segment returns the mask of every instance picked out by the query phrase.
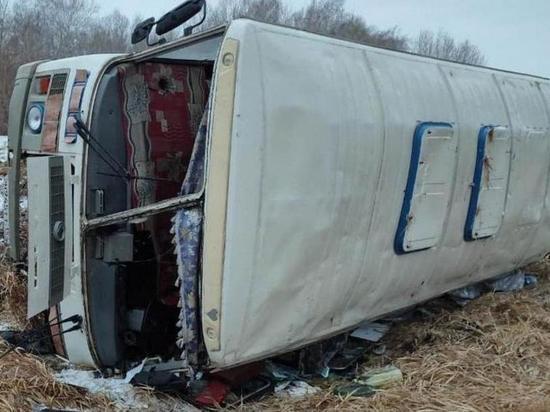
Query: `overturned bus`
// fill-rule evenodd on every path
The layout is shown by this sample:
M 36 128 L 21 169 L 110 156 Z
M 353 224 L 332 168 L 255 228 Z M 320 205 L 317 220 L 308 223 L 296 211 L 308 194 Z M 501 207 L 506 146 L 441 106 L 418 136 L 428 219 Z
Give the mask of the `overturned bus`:
M 28 264 L 29 317 L 47 311 L 52 322 L 77 315 L 83 319 L 82 329 L 65 333 L 70 324 L 52 327 L 56 351 L 75 363 L 104 368 L 121 368 L 151 356 L 177 360 L 191 369 L 225 369 L 298 349 L 347 331 L 364 322 L 536 261 L 550 249 L 550 80 L 532 76 L 459 64 L 371 47 L 248 20 L 236 20 L 229 26 L 194 35 L 132 55 L 97 55 L 28 64 L 19 69 L 9 112 L 11 255 Z M 29 219 L 28 258 L 22 256 L 18 238 L 19 181 L 25 162 L 28 173 Z

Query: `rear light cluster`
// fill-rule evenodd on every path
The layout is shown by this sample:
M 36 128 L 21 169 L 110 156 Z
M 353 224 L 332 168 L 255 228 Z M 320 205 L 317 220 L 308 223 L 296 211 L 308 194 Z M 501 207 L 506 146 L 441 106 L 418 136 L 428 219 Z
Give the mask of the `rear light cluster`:
M 27 112 L 26 121 L 27 128 L 33 133 L 37 134 L 41 133 L 44 119 L 45 106 L 43 102 L 32 103 Z M 49 92 L 51 83 L 51 75 L 37 77 L 32 84 L 32 95 L 39 96 L 47 96 Z
M 51 76 L 43 76 L 45 77 L 40 77 L 35 80 L 34 90 L 37 95 L 47 95 L 48 93 L 51 81 Z
M 48 141 L 55 145 L 57 141 L 57 132 L 59 120 L 63 102 L 63 96 L 68 77 L 68 73 L 58 73 L 51 75 L 41 75 L 36 77 L 33 82 L 31 88 L 32 93 L 30 94 L 31 98 L 26 116 L 26 128 L 33 134 L 38 135 L 42 133 L 43 129 L 45 134 L 44 139 L 49 139 Z M 46 118 L 50 119 L 49 124 Z M 47 124 L 44 126 L 45 120 Z

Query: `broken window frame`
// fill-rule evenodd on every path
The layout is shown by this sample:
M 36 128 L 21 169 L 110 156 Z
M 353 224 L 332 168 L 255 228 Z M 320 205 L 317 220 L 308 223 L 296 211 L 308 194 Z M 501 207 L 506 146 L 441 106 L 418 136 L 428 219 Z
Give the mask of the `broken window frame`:
M 120 212 L 87 220 L 85 220 L 83 225 L 85 231 L 112 226 L 124 223 L 182 209 L 187 209 L 201 204 L 203 199 L 204 189 L 195 194 L 180 196 L 151 204 L 146 206 L 135 208 Z

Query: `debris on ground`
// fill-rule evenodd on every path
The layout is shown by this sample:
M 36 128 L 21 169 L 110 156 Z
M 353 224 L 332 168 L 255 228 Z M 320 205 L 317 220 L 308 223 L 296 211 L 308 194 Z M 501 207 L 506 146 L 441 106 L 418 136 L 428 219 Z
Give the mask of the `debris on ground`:
M 391 329 L 391 324 L 378 322 L 369 322 L 362 325 L 351 334 L 351 336 L 356 338 L 363 339 L 370 342 L 379 342 L 387 333 Z
M 510 274 L 507 274 L 496 279 L 486 282 L 486 285 L 489 291 L 496 292 L 509 292 L 507 293 L 516 292 L 522 290 L 525 286 L 525 272 L 521 271 L 516 271 Z
M 138 400 L 139 396 L 136 391 L 135 387 L 127 383 L 122 379 L 107 378 L 102 378 L 100 374 L 96 372 L 83 370 L 71 369 L 66 369 L 58 373 L 54 374 L 55 379 L 60 383 L 81 388 L 92 394 L 100 394 L 108 398 L 116 404 L 123 405 L 131 409 L 144 409 L 148 406 Z
M 401 370 L 393 365 L 390 365 L 385 367 L 376 369 L 368 370 L 360 375 L 355 381 L 356 382 L 369 386 L 374 389 L 385 389 L 402 383 L 403 379 L 403 375 Z
M 453 291 L 449 295 L 455 302 L 461 306 L 464 306 L 473 300 L 480 298 L 481 295 L 485 293 L 510 293 L 515 292 L 534 287 L 538 281 L 537 276 L 533 274 L 519 270 L 496 278 Z
M 224 383 L 216 380 L 212 380 L 204 383 L 204 387 L 200 393 L 196 396 L 194 400 L 197 405 L 204 407 L 220 407 L 224 402 L 227 396 L 230 392 L 229 386 Z
M 313 386 L 304 381 L 294 380 L 296 381 L 289 381 L 281 383 L 275 387 L 275 396 L 281 398 L 286 398 L 297 399 L 316 394 L 322 390 L 320 388 Z
M 198 406 L 218 408 L 222 406 L 242 410 L 372 410 L 376 411 L 433 409 L 440 410 L 513 411 L 517 410 L 550 411 L 550 281 L 550 261 L 546 260 L 527 271 L 519 271 L 451 293 L 453 301 L 447 298 L 437 299 L 422 306 L 402 311 L 386 319 L 366 323 L 354 331 L 315 345 L 286 357 L 203 377 L 189 386 L 183 381 L 177 384 L 193 392 L 191 398 Z M 160 387 L 168 375 L 151 364 L 143 363 L 128 380 L 101 377 L 93 371 L 82 371 L 72 368 L 55 371 L 47 360 L 18 350 L 0 359 L 0 410 L 14 411 L 23 410 L 197 410 L 181 399 L 172 397 L 150 388 L 141 388 L 129 383 Z M 26 275 L 0 259 L 0 331 L 10 332 L 3 336 L 10 340 L 11 333 L 28 329 L 25 317 Z M 0 343 L 0 355 L 10 348 L 6 343 Z
M 368 398 L 373 396 L 377 393 L 371 386 L 358 383 L 345 383 L 347 384 L 338 385 L 333 389 L 333 393 L 337 396 L 344 398 L 351 398 L 355 397 L 364 398 Z
M 453 410 L 484 412 L 501 411 L 525 411 L 540 412 L 550 410 L 550 258 L 528 268 L 525 289 L 515 293 L 485 293 L 465 307 L 448 304 L 449 300 L 439 299 L 425 305 L 428 316 L 406 315 L 408 321 L 396 323 L 380 343 L 386 346 L 386 352 L 381 358 L 366 354 L 355 378 L 344 376 L 329 380 L 320 393 L 297 400 L 281 399 L 274 397 L 246 405 L 241 410 L 246 411 L 269 410 L 301 411 L 320 410 L 373 411 L 412 410 L 448 411 Z M 403 381 L 381 390 L 374 390 L 370 386 L 354 382 L 360 375 L 389 364 L 401 370 Z M 530 275 L 539 283 L 536 289 L 528 288 Z

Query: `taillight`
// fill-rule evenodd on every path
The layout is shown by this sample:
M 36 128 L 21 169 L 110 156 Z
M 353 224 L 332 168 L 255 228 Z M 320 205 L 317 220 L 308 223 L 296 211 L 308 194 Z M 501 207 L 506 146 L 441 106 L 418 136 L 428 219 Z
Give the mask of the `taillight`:
M 44 76 L 46 77 L 41 77 L 36 79 L 36 86 L 35 92 L 39 95 L 44 95 L 48 94 L 49 89 L 51 80 L 51 76 Z

